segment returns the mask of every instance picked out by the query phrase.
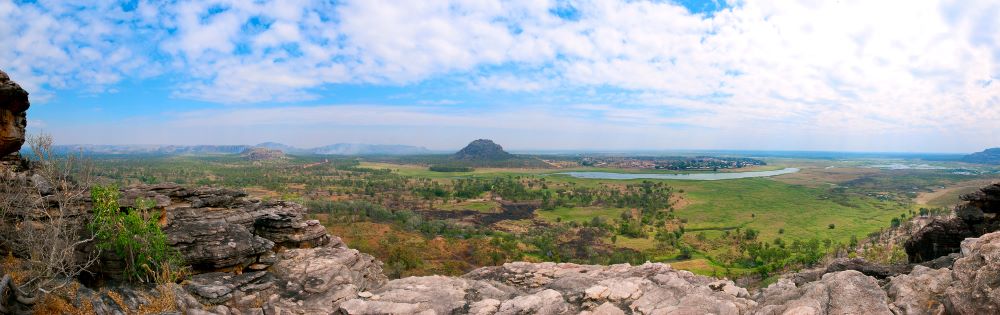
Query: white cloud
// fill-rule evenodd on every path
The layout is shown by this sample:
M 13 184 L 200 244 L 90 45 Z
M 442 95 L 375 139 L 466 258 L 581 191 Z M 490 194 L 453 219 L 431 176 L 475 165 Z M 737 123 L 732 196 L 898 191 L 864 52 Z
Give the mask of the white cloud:
M 803 132 L 833 135 L 844 133 L 879 134 L 954 130 L 1000 132 L 1000 25 L 1000 4 L 992 1 L 748 1 L 704 17 L 669 2 L 602 0 L 570 2 L 579 16 L 565 20 L 551 13 L 557 2 L 528 0 L 420 1 L 256 1 L 203 0 L 166 4 L 141 0 L 136 10 L 125 12 L 120 5 L 78 5 L 53 2 L 29 3 L 0 2 L 0 48 L 0 64 L 39 96 L 70 87 L 103 91 L 135 73 L 178 73 L 174 96 L 223 103 L 287 102 L 322 98 L 324 87 L 335 84 L 408 85 L 442 77 L 457 78 L 476 91 L 500 91 L 541 96 L 553 90 L 579 95 L 595 89 L 625 91 L 611 97 L 600 91 L 596 97 L 620 98 L 627 106 L 610 102 L 603 110 L 588 109 L 591 114 L 611 122 L 691 125 L 721 130 L 791 128 Z
M 42 2 L 38 4 L 29 2 L 17 4 L 10 1 L 0 1 L 0 48 L 0 66 L 33 94 L 32 99 L 43 101 L 51 97 L 54 89 L 81 87 L 90 92 L 102 92 L 125 77 L 146 75 L 150 69 L 139 69 L 146 63 L 146 56 L 132 49 L 131 40 L 139 35 L 126 27 L 119 27 L 119 23 L 131 23 L 132 19 L 121 11 L 120 7 L 112 4 L 95 4 L 73 1 Z

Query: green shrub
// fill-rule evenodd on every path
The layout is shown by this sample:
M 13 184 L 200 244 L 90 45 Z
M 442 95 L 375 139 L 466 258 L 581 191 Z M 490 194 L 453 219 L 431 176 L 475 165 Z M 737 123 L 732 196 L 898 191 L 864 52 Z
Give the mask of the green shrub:
M 124 261 L 123 275 L 126 280 L 141 282 L 156 282 L 160 283 L 174 281 L 179 275 L 179 268 L 182 264 L 179 252 L 167 244 L 167 238 L 156 222 L 158 218 L 149 215 L 149 209 L 154 205 L 152 201 L 140 199 L 135 202 L 137 208 L 129 208 L 123 211 L 119 204 L 120 195 L 116 186 L 95 186 L 91 192 L 94 210 L 94 217 L 90 227 L 96 237 L 98 249 L 111 251 Z

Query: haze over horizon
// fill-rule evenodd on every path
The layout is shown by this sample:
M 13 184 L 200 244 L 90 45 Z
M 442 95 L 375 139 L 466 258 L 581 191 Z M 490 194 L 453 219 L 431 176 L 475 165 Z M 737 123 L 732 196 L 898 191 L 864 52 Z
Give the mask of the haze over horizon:
M 261 1 L 253 4 L 225 1 L 158 2 L 132 1 L 96 5 L 71 1 L 0 1 L 0 67 L 31 93 L 29 130 L 50 132 L 60 144 L 252 144 L 273 141 L 304 148 L 337 143 L 400 144 L 452 151 L 477 138 L 489 138 L 511 150 L 797 150 L 889 152 L 973 152 L 1000 145 L 1000 33 L 1000 3 L 993 1 L 849 1 L 805 3 L 790 1 L 440 1 L 432 3 L 376 1 Z

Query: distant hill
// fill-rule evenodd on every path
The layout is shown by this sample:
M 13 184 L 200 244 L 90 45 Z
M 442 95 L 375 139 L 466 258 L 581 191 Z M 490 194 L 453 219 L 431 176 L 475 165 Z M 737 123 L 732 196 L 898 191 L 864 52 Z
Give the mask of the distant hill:
M 284 153 L 280 150 L 260 147 L 255 147 L 244 150 L 241 154 L 241 156 L 248 160 L 252 161 L 256 161 L 277 160 L 282 159 L 286 157 Z
M 983 151 L 971 154 L 964 156 L 961 160 L 968 163 L 987 164 L 1000 165 L 1000 148 L 991 148 Z
M 516 157 L 515 156 L 507 152 L 499 145 L 488 139 L 479 139 L 473 141 L 456 153 L 450 157 L 454 160 L 469 161 L 501 161 L 513 159 Z
M 271 149 L 276 150 L 280 150 L 286 153 L 302 153 L 303 149 L 298 148 L 284 144 L 275 142 L 264 142 L 257 145 L 254 147 Z
M 405 155 L 426 154 L 430 152 L 427 148 L 404 145 L 384 145 L 362 144 L 355 144 L 339 143 L 331 145 L 310 149 L 313 154 L 328 155 Z
M 262 148 L 282 151 L 287 154 L 304 155 L 411 155 L 431 153 L 428 149 L 421 147 L 398 145 L 348 144 L 342 143 L 313 148 L 299 148 L 275 142 L 265 142 L 255 146 L 247 145 L 58 145 L 53 147 L 56 153 L 116 154 L 138 154 L 177 155 L 190 154 L 194 155 L 213 154 L 240 154 L 252 148 Z
M 57 145 L 52 148 L 57 153 L 75 153 L 98 154 L 161 154 L 170 155 L 193 154 L 239 154 L 251 147 L 247 145 L 195 145 L 191 146 L 177 145 Z
M 510 168 L 549 168 L 553 166 L 535 157 L 511 154 L 507 152 L 499 145 L 488 139 L 478 139 L 470 143 L 465 147 L 452 155 L 443 157 L 425 156 L 418 162 L 430 164 L 432 168 L 439 169 L 460 169 L 466 167 L 487 167 Z

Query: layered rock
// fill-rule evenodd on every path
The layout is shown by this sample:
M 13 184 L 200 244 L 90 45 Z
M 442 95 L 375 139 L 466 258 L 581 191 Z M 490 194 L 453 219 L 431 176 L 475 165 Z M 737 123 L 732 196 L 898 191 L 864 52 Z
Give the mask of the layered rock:
M 27 125 L 26 112 L 29 107 L 28 93 L 15 82 L 14 83 L 6 73 L 0 70 L 0 158 L 19 151 L 25 140 L 25 130 Z
M 148 186 L 135 186 L 123 190 L 122 206 L 137 207 L 140 199 L 154 205 L 154 210 L 163 211 L 163 229 L 168 238 L 168 243 L 179 250 L 186 262 L 199 270 L 210 271 L 227 268 L 241 268 L 260 263 L 268 263 L 271 254 L 277 245 L 284 248 L 312 247 L 326 245 L 331 239 L 318 221 L 304 219 L 306 209 L 299 204 L 283 201 L 263 201 L 250 198 L 242 191 L 206 187 L 191 189 L 172 184 L 163 184 Z

